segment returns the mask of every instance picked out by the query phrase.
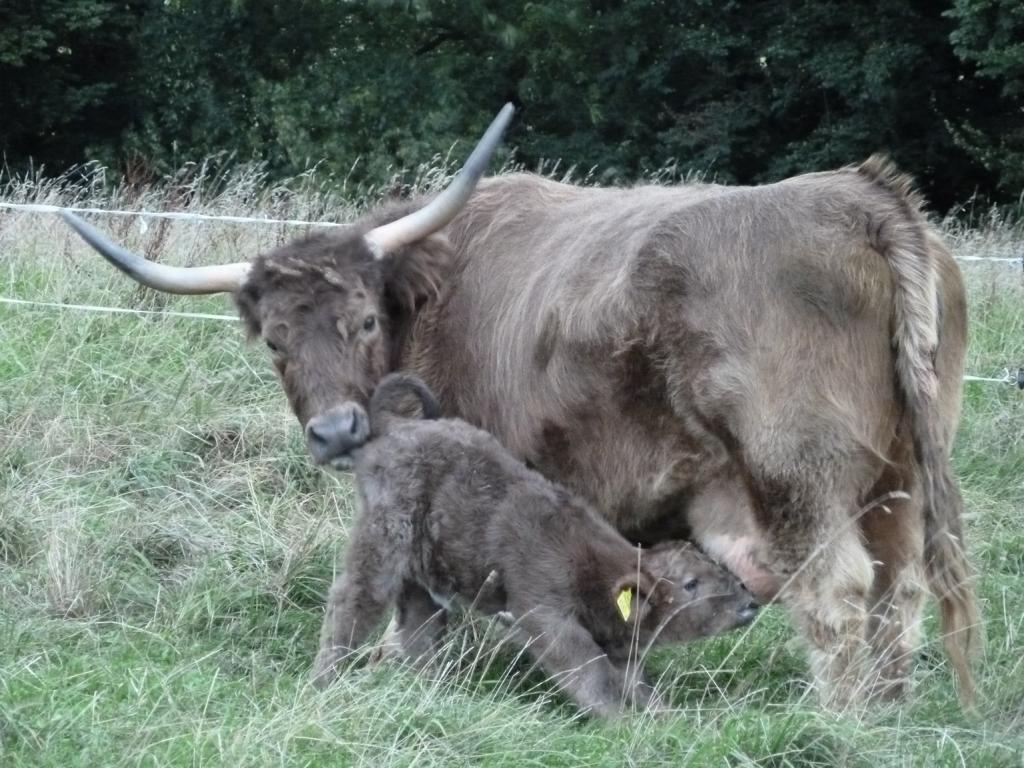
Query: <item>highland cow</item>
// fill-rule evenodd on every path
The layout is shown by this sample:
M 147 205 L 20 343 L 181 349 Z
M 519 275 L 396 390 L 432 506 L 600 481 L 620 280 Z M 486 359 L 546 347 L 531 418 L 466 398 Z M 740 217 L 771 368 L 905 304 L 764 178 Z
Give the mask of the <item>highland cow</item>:
M 412 370 L 436 393 L 444 411 L 490 431 L 516 456 L 581 496 L 633 542 L 692 537 L 741 574 L 751 563 L 771 577 L 805 641 L 826 703 L 839 708 L 868 694 L 896 698 L 906 688 L 926 584 L 939 601 L 942 635 L 965 700 L 972 695 L 968 658 L 980 625 L 962 529 L 962 501 L 948 456 L 958 421 L 966 329 L 965 295 L 959 271 L 906 178 L 880 157 L 836 171 L 808 174 L 753 188 L 700 184 L 612 189 L 575 186 L 524 173 L 477 181 L 510 113 L 506 109 L 450 188 L 430 199 L 382 207 L 339 233 L 314 236 L 233 265 L 187 268 L 156 264 L 123 250 L 69 213 L 68 219 L 107 259 L 146 285 L 174 292 L 232 291 L 249 334 L 265 339 L 314 461 L 341 470 L 369 434 L 365 408 L 376 383 L 391 370 Z

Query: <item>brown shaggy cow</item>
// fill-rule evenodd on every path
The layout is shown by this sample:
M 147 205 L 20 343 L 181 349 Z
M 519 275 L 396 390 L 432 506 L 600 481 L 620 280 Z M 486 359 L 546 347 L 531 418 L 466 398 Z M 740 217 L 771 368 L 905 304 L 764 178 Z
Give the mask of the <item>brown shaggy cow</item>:
M 512 453 L 590 501 L 621 531 L 638 542 L 693 536 L 709 550 L 726 556 L 741 575 L 751 562 L 775 584 L 810 648 L 812 667 L 827 703 L 839 707 L 868 693 L 896 696 L 904 689 L 926 582 L 939 601 L 944 641 L 965 700 L 972 690 L 968 659 L 979 622 L 962 535 L 962 502 L 948 457 L 958 418 L 967 325 L 960 270 L 928 222 L 907 178 L 876 157 L 860 165 L 756 187 L 697 185 L 611 189 L 578 187 L 523 173 L 488 179 L 452 204 L 448 190 L 420 211 L 418 203 L 378 210 L 339 234 L 314 236 L 210 274 L 155 265 L 121 250 L 77 220 L 73 222 L 106 257 L 146 284 L 170 291 L 233 290 L 249 333 L 265 338 L 316 462 L 344 468 L 368 433 L 364 408 L 375 383 L 389 370 L 411 369 L 436 392 L 444 410 L 492 432 Z M 901 491 L 911 497 L 873 506 L 872 500 Z
M 323 687 L 397 604 L 399 642 L 408 659 L 423 663 L 436 654 L 452 599 L 460 598 L 485 613 L 511 613 L 513 639 L 522 643 L 563 690 L 584 710 L 603 717 L 616 716 L 623 705 L 659 708 L 659 702 L 643 672 L 642 660 L 651 646 L 712 636 L 749 623 L 759 606 L 734 575 L 686 542 L 664 542 L 644 551 L 632 545 L 587 504 L 513 458 L 491 435 L 459 419 L 422 420 L 394 418 L 404 399 L 416 394 L 425 418 L 435 419 L 440 409 L 420 379 L 404 374 L 390 374 L 376 387 L 368 409 L 370 440 L 354 452 L 359 511 L 346 552 L 345 571 L 331 588 L 313 681 Z

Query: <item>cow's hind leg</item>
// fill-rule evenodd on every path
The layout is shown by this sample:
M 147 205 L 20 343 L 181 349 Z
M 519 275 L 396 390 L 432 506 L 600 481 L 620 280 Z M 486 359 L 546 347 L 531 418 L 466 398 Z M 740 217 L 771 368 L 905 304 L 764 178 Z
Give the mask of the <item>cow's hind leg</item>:
M 868 671 L 872 697 L 884 700 L 895 700 L 904 696 L 908 684 L 913 655 L 918 645 L 921 613 L 926 592 L 923 565 L 923 521 L 919 489 L 898 477 L 895 470 L 888 470 L 867 498 L 867 507 L 862 519 L 864 537 L 874 562 L 874 582 L 869 601 L 868 639 L 873 653 L 872 668 Z M 909 490 L 912 498 L 900 498 L 902 490 Z
M 822 542 L 797 571 L 789 577 L 788 604 L 810 647 L 810 658 L 812 670 L 818 684 L 823 704 L 828 708 L 841 710 L 857 702 L 863 692 L 867 651 L 865 639 L 867 622 L 867 598 L 873 579 L 870 559 L 856 532 L 823 527 L 820 531 Z
M 868 599 L 873 579 L 871 557 L 862 542 L 856 518 L 856 491 L 850 487 L 848 475 L 830 471 L 819 462 L 807 460 L 799 473 L 768 475 L 762 467 L 754 477 L 767 541 L 766 553 L 769 567 L 779 577 L 783 599 L 810 648 L 811 667 L 825 707 L 841 710 L 856 702 L 862 693 L 867 652 Z

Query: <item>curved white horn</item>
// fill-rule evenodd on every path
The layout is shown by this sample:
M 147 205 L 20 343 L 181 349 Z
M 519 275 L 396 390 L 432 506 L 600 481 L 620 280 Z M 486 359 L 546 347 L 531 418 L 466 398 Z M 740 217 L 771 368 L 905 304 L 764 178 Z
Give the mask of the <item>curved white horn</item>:
M 489 164 L 491 157 L 514 113 L 513 104 L 507 103 L 492 122 L 458 174 L 445 190 L 423 208 L 398 220 L 376 228 L 366 234 L 365 238 L 371 250 L 379 258 L 403 245 L 415 242 L 440 229 L 452 220 L 466 202 Z
M 205 294 L 234 291 L 238 289 L 248 273 L 250 265 L 247 261 L 221 265 L 193 267 L 174 267 L 150 261 L 115 244 L 98 230 L 70 212 L 61 211 L 60 215 L 85 241 L 109 262 L 139 283 L 160 291 L 177 294 Z

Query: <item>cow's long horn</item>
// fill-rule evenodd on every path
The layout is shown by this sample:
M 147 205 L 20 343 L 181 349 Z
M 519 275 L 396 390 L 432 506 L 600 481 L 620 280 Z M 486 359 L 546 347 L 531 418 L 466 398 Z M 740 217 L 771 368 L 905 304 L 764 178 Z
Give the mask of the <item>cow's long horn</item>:
M 376 228 L 367 233 L 365 237 L 368 244 L 378 258 L 404 245 L 415 242 L 440 229 L 452 220 L 469 198 L 488 165 L 514 112 L 513 104 L 507 103 L 492 122 L 456 177 L 444 191 L 423 208 L 398 220 Z
M 113 265 L 143 285 L 165 292 L 179 294 L 204 294 L 235 291 L 241 284 L 250 269 L 249 262 L 241 262 L 210 266 L 190 267 L 174 267 L 150 261 L 113 243 L 101 232 L 70 212 L 61 211 L 60 215 L 83 239 Z

